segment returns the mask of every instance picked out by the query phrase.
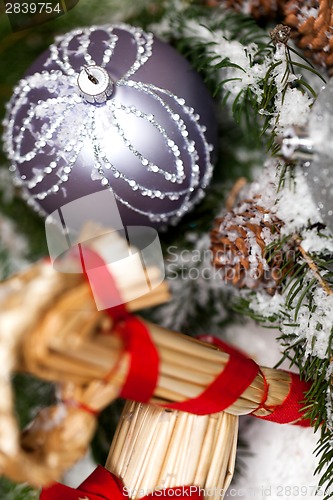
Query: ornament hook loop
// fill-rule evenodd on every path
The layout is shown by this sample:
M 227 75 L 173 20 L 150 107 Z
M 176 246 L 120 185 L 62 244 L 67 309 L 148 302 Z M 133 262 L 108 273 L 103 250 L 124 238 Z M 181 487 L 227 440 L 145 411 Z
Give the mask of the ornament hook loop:
M 99 82 L 97 78 L 89 71 L 89 67 L 90 66 L 86 65 L 84 67 L 84 71 L 85 69 L 87 76 L 88 74 L 88 79 L 94 84 L 98 84 Z

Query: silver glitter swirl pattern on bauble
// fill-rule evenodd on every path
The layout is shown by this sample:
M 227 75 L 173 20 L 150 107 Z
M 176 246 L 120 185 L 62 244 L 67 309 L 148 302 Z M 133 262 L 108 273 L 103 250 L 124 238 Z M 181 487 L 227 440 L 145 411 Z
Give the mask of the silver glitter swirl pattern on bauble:
M 198 76 L 174 49 L 139 28 L 121 24 L 76 29 L 61 37 L 40 57 L 16 87 L 7 108 L 5 122 L 4 145 L 9 158 L 16 185 L 20 186 L 28 203 L 41 213 L 51 213 L 65 203 L 105 188 L 112 190 L 116 198 L 125 224 L 148 222 L 154 225 L 175 222 L 192 208 L 203 196 L 212 174 L 211 154 L 216 134 L 212 103 L 208 93 Z M 83 68 L 96 66 L 108 72 L 113 87 L 112 95 L 99 104 L 88 102 L 80 92 L 78 77 Z

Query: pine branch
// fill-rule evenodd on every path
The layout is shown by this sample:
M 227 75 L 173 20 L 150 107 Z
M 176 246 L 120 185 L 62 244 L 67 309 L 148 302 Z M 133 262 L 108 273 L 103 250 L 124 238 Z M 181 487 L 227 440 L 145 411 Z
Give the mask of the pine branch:
M 332 295 L 333 291 L 330 287 L 328 283 L 322 276 L 315 262 L 314 261 L 301 245 L 302 244 L 298 244 L 298 247 L 301 253 L 303 258 L 313 273 L 318 282 L 322 287 L 328 295 Z
M 26 485 L 22 484 L 15 484 L 5 478 L 0 478 L 0 496 L 2 500 L 38 500 L 40 495 L 39 491 L 32 488 Z
M 311 380 L 312 384 L 310 391 L 305 396 L 305 417 L 310 419 L 314 430 L 321 429 L 321 435 L 317 445 L 316 454 L 320 457 L 316 473 L 320 475 L 320 486 L 325 488 L 325 500 L 333 497 L 333 470 L 332 459 L 333 455 L 332 442 L 333 427 L 331 422 L 332 416 L 332 392 L 331 369 L 333 345 L 333 326 L 327 332 L 327 323 L 331 324 L 331 310 L 322 303 L 323 297 L 318 292 L 326 293 L 327 301 L 332 295 L 327 293 L 332 285 L 332 274 L 329 270 L 331 259 L 330 255 L 324 256 L 309 255 L 301 246 L 298 239 L 297 244 L 298 251 L 292 274 L 288 276 L 281 292 L 285 299 L 285 305 L 283 309 L 270 316 L 264 316 L 256 313 L 252 302 L 258 293 L 251 292 L 239 301 L 236 308 L 238 312 L 248 315 L 266 327 L 272 325 L 279 328 L 281 332 L 279 339 L 284 350 L 282 358 L 278 365 L 286 359 L 290 361 L 290 366 L 294 365 L 298 367 L 302 379 Z M 283 247 L 287 240 L 275 241 L 268 250 L 272 254 Z M 320 337 L 322 345 L 317 346 Z
M 221 104 L 229 106 L 237 123 L 242 127 L 245 138 L 260 144 L 275 155 L 279 152 L 280 146 L 276 139 L 279 131 L 281 113 L 287 94 L 291 91 L 296 91 L 314 98 L 316 93 L 305 77 L 307 72 L 314 74 L 319 78 L 323 79 L 319 72 L 302 56 L 294 49 L 287 44 L 273 44 L 266 31 L 260 28 L 252 18 L 222 8 L 210 9 L 191 7 L 178 12 L 166 14 L 170 28 L 163 33 L 175 41 L 181 51 L 190 59 L 197 70 L 203 72 L 215 95 L 221 100 Z
M 324 489 L 325 495 L 324 500 L 327 500 L 333 496 L 333 465 L 332 460 L 333 456 L 332 441 L 332 413 L 327 411 L 327 406 L 332 409 L 332 391 L 331 378 L 327 378 L 332 360 L 332 353 L 333 327 L 331 330 L 328 345 L 327 359 L 324 360 L 315 356 L 304 357 L 304 352 L 306 348 L 304 340 L 297 339 L 297 335 L 281 335 L 280 341 L 287 346 L 283 357 L 290 360 L 291 366 L 295 365 L 299 368 L 301 377 L 306 380 L 312 380 L 312 385 L 310 391 L 306 394 L 304 407 L 305 411 L 305 418 L 311 419 L 310 420 L 315 431 L 320 429 L 320 438 L 314 453 L 319 457 L 319 462 L 314 474 L 320 475 L 319 486 Z

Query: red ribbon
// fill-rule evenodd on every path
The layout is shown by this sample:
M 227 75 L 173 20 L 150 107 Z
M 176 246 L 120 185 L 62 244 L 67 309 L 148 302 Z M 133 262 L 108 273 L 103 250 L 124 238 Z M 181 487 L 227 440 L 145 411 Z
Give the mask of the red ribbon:
M 257 373 L 261 372 L 265 385 L 265 389 L 262 402 L 259 407 L 252 412 L 253 416 L 272 422 L 283 424 L 296 424 L 300 426 L 307 427 L 311 425 L 310 419 L 304 419 L 304 411 L 302 407 L 302 402 L 304 401 L 305 395 L 309 390 L 311 386 L 311 382 L 302 381 L 297 374 L 290 372 L 286 372 L 290 377 L 290 384 L 289 391 L 285 399 L 280 405 L 272 407 L 267 406 L 266 403 L 268 397 L 269 385 L 258 365 L 253 361 L 258 368 Z M 246 356 L 238 349 L 227 344 L 219 339 L 209 335 L 204 335 L 199 337 L 200 339 L 215 345 L 232 357 L 237 356 L 246 359 Z M 266 416 L 258 416 L 254 414 L 259 408 L 264 408 L 272 411 L 272 413 Z M 233 376 L 236 377 L 238 373 L 234 372 Z
M 88 247 L 78 243 L 79 255 L 83 272 L 90 287 L 101 303 L 105 305 L 110 303 L 109 302 L 111 296 L 118 305 L 106 310 L 115 322 L 130 316 L 121 298 L 119 290 L 111 272 L 109 270 L 106 263 L 98 253 Z
M 148 330 L 144 323 L 138 318 L 130 315 L 121 326 L 120 324 L 117 329 L 125 343 L 125 349 L 130 355 L 130 364 L 126 379 L 121 391 L 120 396 L 124 398 L 139 401 L 144 403 L 149 402 L 154 393 L 158 378 L 159 372 L 159 357 L 158 352 L 151 338 Z
M 149 401 L 154 393 L 158 378 L 159 370 L 159 357 L 157 349 L 152 341 L 148 330 L 144 323 L 138 318 L 130 314 L 123 303 L 118 288 L 112 275 L 109 271 L 105 262 L 98 254 L 90 249 L 79 244 L 80 259 L 83 271 L 90 286 L 98 297 L 101 302 L 107 304 L 110 296 L 114 298 L 119 305 L 113 307 L 105 310 L 105 311 L 117 325 L 117 332 L 121 337 L 124 343 L 124 350 L 130 354 L 130 360 L 129 369 L 120 396 L 126 399 L 136 400 L 144 403 Z
M 210 414 L 223 411 L 234 403 L 250 385 L 258 374 L 259 366 L 252 360 L 244 356 L 239 352 L 227 345 L 217 338 L 210 336 L 200 336 L 201 340 L 211 343 L 222 349 L 229 354 L 229 359 L 227 364 L 224 369 L 208 387 L 197 397 L 183 402 L 164 405 L 165 407 L 200 415 Z
M 275 407 L 270 415 L 265 416 L 261 416 L 254 415 L 258 418 L 272 422 L 283 424 L 293 424 L 305 427 L 311 426 L 311 422 L 310 419 L 304 419 L 304 411 L 302 407 L 302 403 L 305 398 L 305 394 L 311 389 L 311 383 L 300 380 L 299 376 L 295 373 L 287 372 L 289 375 L 291 380 L 289 392 L 283 403 Z M 267 408 L 266 406 L 262 404 L 263 407 Z
M 157 384 L 159 373 L 159 358 L 157 350 L 144 323 L 138 318 L 128 313 L 126 308 L 122 301 L 116 284 L 104 261 L 98 254 L 86 247 L 79 245 L 80 256 L 83 270 L 91 287 L 92 287 L 102 303 L 107 303 L 110 295 L 120 304 L 105 311 L 117 325 L 117 330 L 124 342 L 125 350 L 130 354 L 130 364 L 126 379 L 120 395 L 124 398 L 142 402 L 149 402 L 153 395 Z M 241 352 L 212 336 L 201 336 L 201 339 L 213 344 L 229 355 L 229 360 L 225 368 L 216 378 L 199 396 L 182 402 L 163 405 L 168 408 L 200 415 L 216 413 L 225 410 L 235 402 L 251 384 L 260 371 L 260 367 Z M 303 426 L 310 426 L 310 421 L 303 419 L 302 404 L 304 394 L 310 389 L 310 383 L 306 383 L 300 380 L 298 376 L 290 373 L 290 390 L 284 402 L 275 408 L 269 408 L 273 412 L 268 416 L 259 418 L 278 423 L 296 423 Z M 269 386 L 262 373 L 266 387 L 263 400 L 257 409 L 265 408 Z
M 76 489 L 67 486 L 59 483 L 55 483 L 49 487 L 43 489 L 40 496 L 40 500 L 127 500 L 131 493 L 128 489 L 125 488 L 121 480 L 101 466 L 98 466 L 92 474 Z M 164 497 L 176 497 L 180 500 L 185 500 L 189 497 L 193 500 L 202 500 L 203 489 L 196 486 L 187 486 L 189 485 L 157 490 L 144 496 L 142 500 L 147 499 L 151 499 Z

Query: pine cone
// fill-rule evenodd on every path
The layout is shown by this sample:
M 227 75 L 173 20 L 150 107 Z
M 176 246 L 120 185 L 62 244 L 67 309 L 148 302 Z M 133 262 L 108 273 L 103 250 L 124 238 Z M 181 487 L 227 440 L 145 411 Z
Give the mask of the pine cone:
M 292 28 L 292 35 L 295 39 L 299 47 L 304 50 L 305 55 L 310 58 L 317 64 L 327 70 L 331 76 L 333 73 L 333 0 L 288 0 L 285 4 L 283 9 L 285 18 L 284 23 Z
M 213 265 L 222 271 L 222 276 L 224 280 L 240 288 L 247 287 L 252 289 L 263 288 L 269 293 L 273 295 L 284 277 L 288 266 L 281 268 L 285 253 L 281 250 L 275 252 L 270 256 L 266 255 L 266 247 L 276 240 L 276 235 L 280 233 L 283 223 L 272 213 L 258 204 L 260 197 L 255 199 L 242 201 L 224 216 L 216 219 L 211 234 L 211 248 L 213 255 Z

